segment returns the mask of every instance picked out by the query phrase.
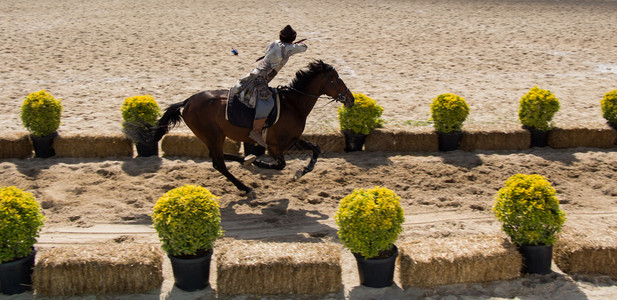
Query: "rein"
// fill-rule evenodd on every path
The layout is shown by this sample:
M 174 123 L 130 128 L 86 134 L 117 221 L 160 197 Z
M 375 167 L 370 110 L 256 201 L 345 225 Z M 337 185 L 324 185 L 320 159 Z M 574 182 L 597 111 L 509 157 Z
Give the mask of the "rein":
M 338 94 L 336 98 L 326 95 L 327 97 L 332 98 L 332 100 L 325 104 L 327 105 L 333 102 L 337 102 L 344 103 L 346 99 L 345 94 L 346 92 L 350 92 L 349 91 L 348 87 L 344 92 L 338 92 Z M 321 95 L 316 95 L 304 92 L 287 86 L 280 86 L 276 89 L 283 90 L 291 90 L 303 95 L 315 98 L 319 98 Z M 334 69 L 332 69 L 328 74 L 326 80 L 331 82 L 329 83 L 334 84 L 334 81 L 330 79 L 331 75 L 331 74 Z

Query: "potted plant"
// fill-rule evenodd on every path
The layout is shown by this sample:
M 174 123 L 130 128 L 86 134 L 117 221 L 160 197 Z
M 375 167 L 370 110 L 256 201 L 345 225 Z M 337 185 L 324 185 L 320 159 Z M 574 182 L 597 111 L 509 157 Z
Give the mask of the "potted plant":
M 361 151 L 363 147 L 366 136 L 375 128 L 381 127 L 384 121 L 381 117 L 383 109 L 375 100 L 361 93 L 353 93 L 354 97 L 354 105 L 351 107 L 342 106 L 338 108 L 338 116 L 341 130 L 345 136 L 346 145 L 345 152 Z
M 131 136 L 133 132 L 139 132 L 144 130 L 148 131 L 156 124 L 158 119 L 161 115 L 161 110 L 155 99 L 150 95 L 139 95 L 137 96 L 129 97 L 125 99 L 121 109 L 123 120 L 123 131 L 135 142 L 138 154 L 138 156 L 143 157 L 154 156 L 158 155 L 158 141 L 153 140 L 142 142 L 137 142 L 142 139 Z M 140 137 L 150 136 L 154 137 L 152 135 L 144 135 Z
M 29 94 L 25 99 L 21 107 L 21 119 L 24 125 L 30 133 L 30 135 L 35 153 L 35 157 L 47 158 L 55 155 L 53 144 L 54 139 L 57 135 L 57 130 L 60 124 L 61 114 L 63 108 L 61 104 L 61 99 L 57 99 L 44 90 Z
M 213 250 L 213 244 L 217 238 L 221 237 L 223 233 L 220 223 L 221 222 L 218 198 L 202 187 L 193 185 L 186 185 L 170 190 L 158 199 L 153 209 L 152 219 L 155 228 L 162 242 L 162 249 L 167 253 L 172 265 L 176 287 L 186 291 L 192 291 L 205 288 L 208 284 L 210 263 Z
M 507 180 L 504 187 L 499 190 L 493 208 L 496 217 L 502 224 L 502 229 L 510 238 L 513 244 L 517 245 L 523 257 L 523 273 L 547 274 L 551 272 L 552 246 L 556 240 L 556 235 L 561 229 L 565 220 L 565 213 L 560 210 L 555 190 L 544 176 L 535 174 L 531 175 L 517 174 Z
M 350 194 L 341 200 L 335 219 L 339 228 L 338 235 L 344 246 L 350 250 L 356 258 L 361 284 L 366 286 L 379 288 L 392 285 L 394 269 L 398 250 L 394 244 L 402 230 L 402 224 L 404 220 L 404 212 L 400 205 L 400 198 L 391 190 L 381 187 L 376 187 L 372 189 L 356 189 Z
M 464 98 L 451 93 L 438 95 L 431 103 L 431 119 L 438 134 L 439 140 L 439 151 L 449 151 L 458 149 L 462 133 L 462 129 L 463 123 L 469 114 L 469 107 Z
M 617 129 L 617 90 L 613 90 L 603 95 L 605 96 L 601 100 L 601 107 L 603 115 L 609 125 L 615 129 Z
M 40 206 L 31 193 L 25 192 L 18 188 L 11 186 L 9 187 L 0 187 L 0 285 L 2 294 L 16 294 L 21 293 L 29 289 L 32 283 L 31 278 L 32 270 L 36 253 L 34 245 L 44 222 L 44 217 L 40 211 Z
M 531 147 L 547 147 L 548 133 L 552 128 L 550 123 L 555 114 L 560 109 L 560 103 L 553 93 L 547 90 L 540 89 L 537 86 L 533 88 L 521 98 L 519 106 L 519 119 L 526 129 L 530 130 L 531 136 Z

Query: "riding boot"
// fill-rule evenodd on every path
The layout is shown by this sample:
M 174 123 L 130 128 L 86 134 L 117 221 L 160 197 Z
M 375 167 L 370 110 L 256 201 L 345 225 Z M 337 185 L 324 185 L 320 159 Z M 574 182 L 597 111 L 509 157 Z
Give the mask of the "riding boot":
M 248 136 L 260 145 L 267 148 L 266 142 L 263 138 L 262 134 L 262 130 L 265 124 L 266 120 L 266 118 L 262 118 L 264 119 L 254 119 L 253 126 L 253 128 Z

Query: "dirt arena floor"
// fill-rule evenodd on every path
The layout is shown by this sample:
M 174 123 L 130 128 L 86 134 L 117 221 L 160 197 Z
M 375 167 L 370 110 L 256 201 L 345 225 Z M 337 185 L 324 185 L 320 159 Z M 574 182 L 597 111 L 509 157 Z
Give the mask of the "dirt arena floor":
M 428 125 L 430 100 L 442 93 L 451 92 L 465 97 L 472 110 L 466 124 L 482 125 L 517 124 L 518 101 L 533 85 L 553 91 L 562 102 L 554 125 L 604 124 L 598 104 L 604 93 L 617 88 L 617 22 L 617 1 L 455 1 L 451 0 L 387 1 L 265 1 L 166 1 L 162 0 L 114 1 L 4 1 L 0 2 L 0 126 L 3 132 L 25 132 L 18 115 L 21 103 L 28 93 L 44 89 L 63 101 L 64 109 L 60 133 L 119 133 L 121 126 L 120 106 L 126 97 L 151 93 L 163 108 L 202 90 L 228 88 L 253 67 L 255 61 L 282 27 L 291 23 L 300 38 L 308 38 L 309 51 L 293 57 L 271 85 L 289 84 L 295 72 L 317 58 L 333 65 L 352 91 L 366 93 L 384 107 L 385 127 L 409 129 Z M 281 172 L 229 164 L 231 172 L 258 191 L 255 199 L 246 198 L 213 169 L 208 159 L 182 158 L 88 159 L 76 158 L 0 160 L 0 186 L 14 185 L 36 194 L 48 219 L 41 240 L 41 247 L 114 238 L 128 228 L 142 232 L 133 238 L 147 243 L 158 243 L 149 216 L 156 200 L 167 190 L 186 184 L 200 184 L 220 197 L 225 235 L 219 244 L 242 240 L 263 240 L 283 242 L 338 242 L 333 216 L 341 199 L 355 188 L 388 187 L 400 195 L 406 216 L 405 229 L 399 243 L 416 239 L 498 233 L 500 229 L 491 212 L 494 196 L 507 178 L 517 173 L 536 173 L 547 177 L 556 188 L 562 209 L 569 215 L 566 227 L 592 232 L 617 232 L 614 220 L 617 213 L 617 152 L 613 149 L 578 148 L 557 150 L 548 148 L 511 151 L 323 154 L 314 171 L 294 182 L 293 173 L 308 162 L 308 155 L 289 155 L 287 168 Z M 403 290 L 397 285 L 379 291 L 359 286 L 352 255 L 344 254 L 344 292 L 329 298 L 372 299 L 456 298 L 477 299 L 517 298 L 522 299 L 607 299 L 617 294 L 616 282 L 608 277 L 566 275 L 553 265 L 554 275 L 524 277 L 510 281 Z M 338 132 L 336 106 L 323 98 L 309 117 L 306 132 Z M 134 298 L 214 298 L 212 290 L 189 294 L 176 290 L 167 265 L 165 286 L 154 294 L 134 295 Z M 31 294 L 12 298 L 30 299 Z M 100 229 L 107 235 L 91 234 Z

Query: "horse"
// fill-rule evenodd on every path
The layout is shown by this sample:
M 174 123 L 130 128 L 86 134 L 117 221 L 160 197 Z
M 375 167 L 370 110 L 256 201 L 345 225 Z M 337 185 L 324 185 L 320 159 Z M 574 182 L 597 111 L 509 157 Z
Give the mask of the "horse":
M 268 154 L 273 158 L 274 162 L 266 162 L 259 159 L 249 162 L 260 168 L 281 170 L 285 168 L 286 164 L 283 153 L 288 150 L 312 150 L 312 156 L 307 166 L 297 172 L 296 179 L 313 170 L 318 157 L 321 151 L 318 145 L 300 138 L 305 128 L 307 118 L 320 96 L 326 95 L 343 104 L 347 107 L 352 107 L 354 103 L 354 97 L 343 81 L 334 67 L 320 60 L 316 60 L 309 63 L 307 67 L 296 72 L 295 77 L 289 85 L 278 88 L 281 100 L 279 121 L 267 129 L 266 139 Z M 200 140 L 204 142 L 207 146 L 213 167 L 217 170 L 236 186 L 240 191 L 244 191 L 249 196 L 255 196 L 254 190 L 244 184 L 229 172 L 225 164 L 225 160 L 229 160 L 243 163 L 247 157 L 223 153 L 223 146 L 226 137 L 236 141 L 254 143 L 248 136 L 251 129 L 239 127 L 232 124 L 225 118 L 228 90 L 211 90 L 198 93 L 181 102 L 170 105 L 151 131 L 153 140 L 157 142 L 182 120 Z

